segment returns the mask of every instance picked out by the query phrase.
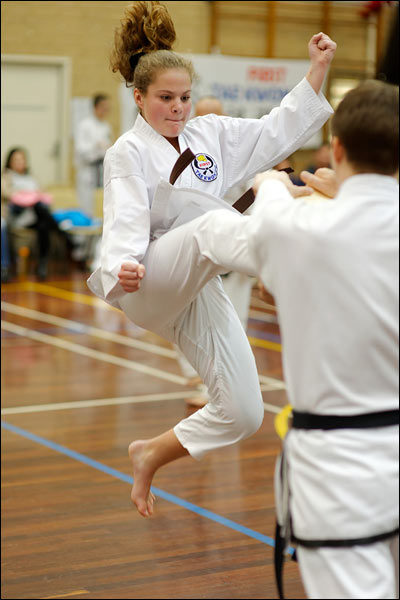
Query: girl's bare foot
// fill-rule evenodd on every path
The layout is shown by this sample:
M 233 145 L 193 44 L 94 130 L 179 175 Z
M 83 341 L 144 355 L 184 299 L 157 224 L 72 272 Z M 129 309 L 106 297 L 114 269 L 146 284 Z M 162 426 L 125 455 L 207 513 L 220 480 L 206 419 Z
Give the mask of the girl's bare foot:
M 129 445 L 128 453 L 133 466 L 133 474 L 134 482 L 131 493 L 131 500 L 136 506 L 138 511 L 142 516 L 147 517 L 153 515 L 153 506 L 155 498 L 150 489 L 155 470 L 151 465 L 151 452 L 148 447 L 150 442 L 143 440 L 138 440 Z

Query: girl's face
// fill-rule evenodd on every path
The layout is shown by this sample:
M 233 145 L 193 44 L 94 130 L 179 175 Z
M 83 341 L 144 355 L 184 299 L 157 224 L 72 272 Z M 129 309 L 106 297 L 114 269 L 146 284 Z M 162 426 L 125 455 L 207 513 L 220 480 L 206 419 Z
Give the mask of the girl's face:
M 136 103 L 140 110 L 143 117 L 153 129 L 166 138 L 175 138 L 181 134 L 190 115 L 191 109 L 191 80 L 188 72 L 184 69 L 177 69 L 173 68 L 159 72 L 154 82 L 149 86 L 146 94 L 142 94 L 136 87 L 134 91 L 134 95 Z
M 9 165 L 10 165 L 10 169 L 18 173 L 23 174 L 25 173 L 26 169 L 26 159 L 24 153 L 19 151 L 17 151 L 12 154 L 11 159 Z

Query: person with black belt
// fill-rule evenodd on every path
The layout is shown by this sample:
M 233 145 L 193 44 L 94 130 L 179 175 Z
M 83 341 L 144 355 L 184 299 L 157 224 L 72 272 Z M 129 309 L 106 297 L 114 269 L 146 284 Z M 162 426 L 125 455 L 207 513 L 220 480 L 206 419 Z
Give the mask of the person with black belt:
M 276 545 L 276 569 L 280 580 L 282 550 L 292 542 L 297 545 L 296 554 L 308 598 L 398 598 L 398 305 L 399 204 L 398 166 L 398 87 L 377 81 L 366 81 L 344 97 L 332 119 L 331 151 L 334 169 L 301 175 L 305 183 L 335 199 L 318 202 L 292 198 L 287 175 L 271 171 L 257 176 L 254 185 L 257 196 L 248 241 L 263 285 L 275 298 L 283 342 L 283 363 L 289 401 L 293 408 L 292 426 L 285 438 L 283 454 L 277 464 L 276 487 L 278 526 Z M 279 596 L 283 597 L 282 584 L 279 580 Z

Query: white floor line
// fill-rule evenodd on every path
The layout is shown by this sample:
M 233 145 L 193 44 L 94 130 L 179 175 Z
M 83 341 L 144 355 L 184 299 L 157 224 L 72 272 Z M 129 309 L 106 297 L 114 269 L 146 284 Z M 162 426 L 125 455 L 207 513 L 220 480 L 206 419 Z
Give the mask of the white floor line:
M 178 392 L 132 397 L 124 397 L 116 398 L 81 401 L 36 405 L 32 405 L 8 408 L 4 408 L 0 411 L 2 416 L 56 411 L 63 410 L 87 408 L 94 408 L 104 406 L 113 406 L 142 403 L 161 401 L 166 401 L 189 398 L 194 395 L 192 390 L 185 392 Z M 279 414 L 283 408 L 264 402 L 264 410 L 275 414 Z
M 285 383 L 282 381 L 274 378 L 259 374 L 259 380 L 261 384 L 269 385 L 271 388 L 278 389 L 286 389 Z
M 162 401 L 166 401 L 189 398 L 195 395 L 193 390 L 186 391 L 135 396 L 103 399 L 80 401 L 76 401 L 38 405 L 32 405 L 8 408 L 1 409 L 1 415 L 9 415 L 64 410 L 82 408 L 88 408 L 104 406 L 111 406 Z
M 283 390 L 285 389 L 285 385 L 284 387 L 283 383 L 280 387 L 276 386 L 271 386 L 267 384 L 262 384 L 261 382 L 260 387 L 261 391 L 264 392 L 269 392 Z
M 92 358 L 137 371 L 165 380 L 182 385 L 187 385 L 187 379 L 183 377 L 162 371 L 137 362 L 121 358 L 117 356 L 98 351 L 52 336 L 45 334 L 5 321 L 1 321 L 1 328 L 16 334 L 23 336 L 48 344 L 62 348 Z
M 271 314 L 256 310 L 249 310 L 249 318 L 264 322 L 276 324 L 278 323 L 278 319 L 277 319 L 276 315 Z
M 269 412 L 276 413 L 274 414 L 279 414 L 283 408 L 284 407 L 278 407 L 274 405 L 269 404 L 264 402 L 264 409 Z
M 251 305 L 255 307 L 272 310 L 276 313 L 276 306 L 267 303 L 260 299 L 256 297 L 251 297 Z
M 110 332 L 74 321 L 46 313 L 22 307 L 6 302 L 2 302 L 2 310 L 9 313 L 28 318 L 48 323 L 65 328 L 67 328 L 102 339 L 106 339 L 113 342 L 143 350 L 152 353 L 176 359 L 177 355 L 175 351 L 152 344 Z M 280 380 L 269 377 L 263 375 L 259 375 L 260 384 L 266 384 L 276 389 L 285 389 L 284 383 Z M 185 379 L 186 384 L 188 379 Z
M 152 368 L 141 364 L 75 344 L 59 338 L 28 329 L 6 321 L 1 321 L 1 328 L 12 333 L 33 339 L 40 342 L 52 345 L 99 360 L 148 374 L 152 376 L 184 385 L 186 385 L 187 380 L 181 377 Z M 101 406 L 117 404 L 125 404 L 139 402 L 154 401 L 162 399 L 183 398 L 189 397 L 196 393 L 194 389 L 189 391 L 167 394 L 154 395 L 151 401 L 148 396 L 108 399 L 104 399 L 92 401 L 82 401 L 56 404 L 52 405 L 43 405 L 8 408 L 2 409 L 1 414 L 18 414 L 32 412 L 39 412 L 47 410 L 58 410 L 72 408 L 79 408 L 91 406 Z M 270 412 L 279 413 L 281 408 L 264 402 L 264 409 Z M 272 389 L 277 389 L 278 380 L 266 377 L 264 378 L 273 382 Z
M 9 313 L 48 323 L 65 328 L 71 329 L 80 333 L 85 333 L 94 337 L 108 340 L 138 349 L 170 358 L 176 359 L 177 355 L 176 351 L 132 338 L 111 332 L 110 332 L 78 322 L 19 306 L 6 302 L 2 302 L 2 310 Z

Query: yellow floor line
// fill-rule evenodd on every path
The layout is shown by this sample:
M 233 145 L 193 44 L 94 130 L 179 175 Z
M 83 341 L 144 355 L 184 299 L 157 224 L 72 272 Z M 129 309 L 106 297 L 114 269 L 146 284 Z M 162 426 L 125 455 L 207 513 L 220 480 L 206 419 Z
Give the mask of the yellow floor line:
M 91 593 L 87 590 L 76 590 L 76 591 L 64 594 L 48 596 L 43 598 L 42 600 L 47 600 L 61 598 L 66 598 L 75 596 L 83 594 L 86 594 Z
M 272 350 L 277 352 L 281 352 L 281 344 L 267 341 L 252 337 L 249 336 L 248 338 L 251 345 L 255 347 L 260 347 L 266 349 Z

